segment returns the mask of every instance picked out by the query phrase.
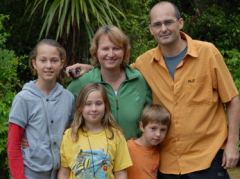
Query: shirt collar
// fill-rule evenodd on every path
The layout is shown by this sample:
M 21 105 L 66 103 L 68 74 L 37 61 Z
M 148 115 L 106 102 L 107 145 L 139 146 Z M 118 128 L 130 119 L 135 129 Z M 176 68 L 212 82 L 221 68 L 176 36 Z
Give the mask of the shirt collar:
M 187 42 L 187 49 L 188 47 L 186 54 L 187 55 L 194 57 L 191 59 L 196 59 L 196 57 L 198 57 L 197 49 L 196 48 L 194 44 L 194 40 L 189 36 L 185 33 L 184 32 L 180 32 L 181 38 Z M 160 46 L 158 46 L 153 49 L 153 56 L 152 61 L 162 61 L 163 59 L 163 55 L 160 48 L 158 47 Z

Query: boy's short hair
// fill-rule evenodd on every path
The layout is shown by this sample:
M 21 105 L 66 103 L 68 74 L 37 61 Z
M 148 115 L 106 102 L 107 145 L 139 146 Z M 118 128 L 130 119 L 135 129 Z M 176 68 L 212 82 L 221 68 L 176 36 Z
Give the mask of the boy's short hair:
M 142 125 L 143 128 L 150 123 L 158 123 L 164 125 L 165 125 L 169 128 L 171 121 L 171 116 L 168 110 L 164 107 L 160 105 L 156 104 L 146 105 L 142 113 L 140 123 L 141 121 Z

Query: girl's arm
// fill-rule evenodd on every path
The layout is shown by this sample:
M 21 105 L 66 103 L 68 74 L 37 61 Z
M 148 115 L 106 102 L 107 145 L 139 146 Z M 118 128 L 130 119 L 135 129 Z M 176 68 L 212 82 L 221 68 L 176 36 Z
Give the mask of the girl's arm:
M 115 179 L 127 179 L 127 170 L 125 169 L 123 170 L 119 170 L 121 171 L 114 172 Z
M 68 179 L 70 174 L 70 169 L 65 167 L 63 167 L 61 166 L 58 172 L 58 176 L 57 179 Z
M 24 164 L 22 155 L 21 150 L 21 141 L 23 137 L 24 132 L 24 128 L 21 127 L 13 123 L 10 123 L 9 126 L 8 133 L 7 152 L 8 156 L 8 160 L 10 171 L 12 178 L 17 179 L 26 179 L 24 172 Z

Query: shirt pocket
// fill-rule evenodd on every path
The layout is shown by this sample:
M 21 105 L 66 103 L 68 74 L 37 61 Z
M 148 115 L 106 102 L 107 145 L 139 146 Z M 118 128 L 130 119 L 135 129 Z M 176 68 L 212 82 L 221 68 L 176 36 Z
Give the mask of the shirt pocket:
M 211 79 L 208 74 L 204 75 L 203 75 L 195 77 L 189 77 L 185 79 L 184 84 L 184 91 L 185 95 L 184 96 L 188 104 L 196 104 L 211 103 L 212 99 L 212 86 Z

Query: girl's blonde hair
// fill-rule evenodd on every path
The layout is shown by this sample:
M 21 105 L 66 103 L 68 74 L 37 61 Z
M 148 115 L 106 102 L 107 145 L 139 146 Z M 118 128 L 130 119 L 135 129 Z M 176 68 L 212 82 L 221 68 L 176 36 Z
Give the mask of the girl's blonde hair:
M 81 130 L 84 132 L 86 132 L 84 126 L 85 128 L 85 120 L 82 114 L 87 99 L 90 93 L 91 93 L 95 91 L 99 91 L 101 93 L 105 107 L 105 113 L 102 119 L 101 123 L 104 129 L 108 129 L 110 131 L 111 135 L 111 136 L 107 138 L 112 139 L 114 138 L 114 135 L 113 128 L 120 130 L 120 129 L 115 121 L 113 116 L 112 116 L 110 104 L 109 102 L 105 88 L 100 84 L 96 83 L 92 83 L 87 85 L 81 90 L 76 102 L 76 110 L 75 112 L 73 121 L 71 125 L 72 130 L 71 135 L 73 141 L 76 142 L 78 139 L 78 131 Z
M 30 53 L 29 56 L 29 65 L 33 74 L 33 75 L 37 75 L 32 63 L 33 60 L 36 60 L 36 58 L 38 54 L 38 47 L 45 44 L 48 45 L 55 47 L 56 47 L 57 51 L 58 50 L 60 58 L 61 58 L 61 62 L 63 63 L 63 67 L 65 67 L 67 59 L 66 52 L 64 48 L 56 41 L 52 39 L 43 39 L 39 41 Z M 64 75 L 64 74 L 63 70 L 62 70 L 59 75 L 58 79 L 61 83 L 62 82 Z
M 164 125 L 165 125 L 169 128 L 171 122 L 171 118 L 170 114 L 166 108 L 160 105 L 156 104 L 150 104 L 152 105 L 147 105 L 144 109 L 142 113 L 140 123 L 141 121 L 142 125 L 143 128 L 150 123 L 158 123 Z
M 102 35 L 107 35 L 112 42 L 117 46 L 124 49 L 124 54 L 122 66 L 126 65 L 129 61 L 130 51 L 130 44 L 129 39 L 118 27 L 111 25 L 106 25 L 101 27 L 100 27 L 95 34 L 92 40 L 90 49 L 91 57 L 91 64 L 96 67 L 100 67 L 99 60 L 98 62 L 97 56 L 97 52 L 99 44 L 99 40 Z

